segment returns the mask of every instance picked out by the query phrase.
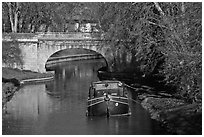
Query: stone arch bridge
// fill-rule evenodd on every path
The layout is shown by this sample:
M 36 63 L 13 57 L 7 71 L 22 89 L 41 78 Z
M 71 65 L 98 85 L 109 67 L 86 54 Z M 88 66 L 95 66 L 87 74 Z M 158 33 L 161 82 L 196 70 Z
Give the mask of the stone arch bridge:
M 70 34 L 64 33 L 66 34 L 60 33 L 54 33 L 44 34 L 38 33 L 40 34 L 3 34 L 3 41 L 6 42 L 14 41 L 17 42 L 21 51 L 21 55 L 23 63 L 21 66 L 17 65 L 16 67 L 21 69 L 34 71 L 39 72 L 46 72 L 45 65 L 50 63 L 49 62 L 53 59 L 52 55 L 57 52 L 68 49 L 87 49 L 91 51 L 96 51 L 89 54 L 83 54 L 83 57 L 88 57 L 90 58 L 94 53 L 99 55 L 101 57 L 106 58 L 106 51 L 107 49 L 103 46 L 102 48 L 101 46 L 103 42 L 102 38 L 101 40 L 101 35 L 97 33 L 96 34 L 90 33 L 68 33 Z M 107 65 L 107 62 L 105 61 L 103 65 Z M 3 66 L 7 66 L 7 64 L 3 64 Z M 66 59 L 70 57 L 67 55 Z M 79 53 L 78 56 L 80 56 Z

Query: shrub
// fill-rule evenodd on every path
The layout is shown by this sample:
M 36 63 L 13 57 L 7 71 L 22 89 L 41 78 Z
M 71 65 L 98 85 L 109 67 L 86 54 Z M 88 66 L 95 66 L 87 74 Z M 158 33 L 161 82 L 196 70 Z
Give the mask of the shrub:
M 15 42 L 2 42 L 2 62 L 9 66 L 22 65 L 23 63 L 21 55 L 21 51 L 19 47 L 19 44 L 18 43 L 14 41 Z

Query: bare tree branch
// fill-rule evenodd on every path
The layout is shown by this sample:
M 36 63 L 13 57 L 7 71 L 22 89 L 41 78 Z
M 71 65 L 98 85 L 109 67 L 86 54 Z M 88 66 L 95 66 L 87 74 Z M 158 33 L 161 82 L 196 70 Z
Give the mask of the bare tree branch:
M 160 15 L 161 13 L 164 17 L 165 15 L 163 11 L 159 5 L 158 2 L 154 2 L 155 6 L 160 13 Z
M 172 32 L 172 36 L 177 40 L 178 40 L 182 50 L 181 52 L 185 52 L 186 50 L 185 45 L 183 41 L 180 37 L 179 35 L 175 30 L 168 18 L 168 17 L 165 16 L 165 14 L 159 5 L 159 3 L 158 2 L 154 2 L 154 4 L 157 9 L 163 17 L 163 22 L 168 25 L 169 30 Z M 185 6 L 181 7 L 184 8 L 184 7 Z
M 18 21 L 19 7 L 19 2 L 16 2 L 16 8 L 14 12 L 14 30 L 13 30 L 16 34 L 17 30 Z

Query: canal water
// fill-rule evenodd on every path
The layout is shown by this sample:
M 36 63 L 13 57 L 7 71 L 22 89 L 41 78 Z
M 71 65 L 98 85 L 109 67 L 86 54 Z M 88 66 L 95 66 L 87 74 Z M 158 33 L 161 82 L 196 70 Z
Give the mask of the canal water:
M 91 61 L 80 61 L 73 63 L 64 63 L 55 67 L 55 77 L 53 81 L 35 84 L 25 85 L 16 93 L 11 101 L 7 103 L 6 113 L 3 114 L 2 127 L 2 135 L 21 135 L 25 134 L 30 135 L 77 135 L 77 134 L 84 135 L 116 135 L 120 134 L 125 135 L 141 135 L 162 134 L 166 134 L 166 133 L 159 124 L 152 120 L 150 118 L 149 114 L 142 108 L 140 104 L 134 102 L 130 102 L 132 114 L 131 116 L 121 116 L 106 118 L 108 117 L 86 117 L 86 99 L 87 99 L 90 82 L 99 80 L 96 72 L 100 65 L 100 60 L 93 60 Z

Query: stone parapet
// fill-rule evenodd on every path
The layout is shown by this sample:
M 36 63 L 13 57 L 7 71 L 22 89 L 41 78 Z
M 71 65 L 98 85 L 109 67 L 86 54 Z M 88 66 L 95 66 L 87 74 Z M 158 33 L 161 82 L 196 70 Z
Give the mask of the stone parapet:
M 71 41 L 77 40 L 79 41 L 84 40 L 82 41 L 91 40 L 96 40 L 100 41 L 102 40 L 101 33 L 68 33 L 60 33 L 54 32 L 52 33 L 3 33 L 2 36 L 2 40 L 5 41 L 11 41 L 26 42 L 30 42 L 47 41 L 45 40 L 51 41 L 56 40 L 54 41 L 65 40 L 73 40 Z

